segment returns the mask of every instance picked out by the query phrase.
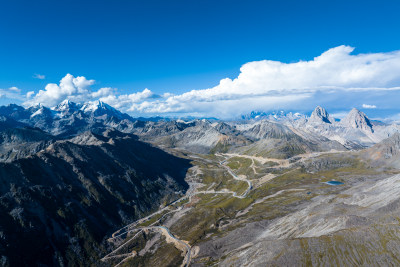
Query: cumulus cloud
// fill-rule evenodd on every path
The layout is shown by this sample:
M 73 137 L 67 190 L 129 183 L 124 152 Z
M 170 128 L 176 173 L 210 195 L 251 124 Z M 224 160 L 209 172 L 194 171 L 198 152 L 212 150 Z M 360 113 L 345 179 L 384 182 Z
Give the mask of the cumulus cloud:
M 218 85 L 208 89 L 194 90 L 178 95 L 169 96 L 164 100 L 140 103 L 131 106 L 130 111 L 157 113 L 180 112 L 192 112 L 195 108 L 205 111 L 209 114 L 221 114 L 221 109 L 225 113 L 237 115 L 238 111 L 247 108 L 248 111 L 260 108 L 265 110 L 285 107 L 290 102 L 291 108 L 295 102 L 297 107 L 301 107 L 301 102 L 308 98 L 315 100 L 313 105 L 319 104 L 315 97 L 318 92 L 328 98 L 332 98 L 334 94 L 338 95 L 350 91 L 355 94 L 359 92 L 389 90 L 400 90 L 400 50 L 388 53 L 375 53 L 352 55 L 354 47 L 340 46 L 329 50 L 309 61 L 301 61 L 293 63 L 284 63 L 277 61 L 265 60 L 246 63 L 241 67 L 239 76 L 233 80 L 228 78 L 222 79 Z M 231 105 L 236 102 L 239 106 Z
M 37 79 L 41 79 L 42 80 L 46 78 L 45 75 L 38 74 L 34 74 L 33 77 Z
M 26 98 L 29 99 L 36 93 L 34 91 L 30 91 L 26 93 Z
M 19 93 L 22 91 L 20 89 L 14 86 L 12 87 L 10 87 L 9 90 L 13 92 Z
M 362 107 L 366 109 L 375 109 L 378 107 L 375 105 L 363 104 Z
M 132 110 L 132 106 L 137 106 L 135 105 L 149 99 L 155 99 L 160 97 L 159 95 L 155 94 L 150 90 L 146 88 L 141 92 L 134 93 L 130 94 L 124 94 L 120 95 L 110 94 L 107 96 L 101 97 L 100 100 L 109 104 L 119 109 L 128 110 Z
M 14 100 L 23 101 L 25 100 L 25 97 L 19 93 L 22 91 L 18 88 L 14 86 L 7 89 L 1 89 L 0 87 L 0 94 L 2 99 Z
M 99 98 L 106 97 L 110 95 L 115 94 L 117 92 L 116 89 L 114 89 L 110 87 L 104 87 L 106 88 L 102 88 L 97 91 L 91 93 L 90 96 L 93 98 Z
M 59 84 L 51 83 L 47 84 L 44 90 L 39 90 L 37 94 L 29 92 L 27 95 L 27 99 L 24 104 L 28 106 L 34 105 L 40 103 L 47 106 L 52 106 L 56 105 L 65 99 L 69 99 L 73 101 L 80 102 L 88 101 L 94 98 L 97 98 L 104 95 L 105 91 L 103 88 L 95 92 L 94 92 L 89 88 L 96 82 L 93 80 L 89 80 L 82 76 L 75 77 L 71 74 L 67 74 L 66 76 L 61 79 Z M 94 97 L 91 95 L 94 94 Z
M 68 74 L 60 80 L 59 84 L 51 83 L 47 84 L 44 90 L 39 90 L 36 95 L 33 90 L 26 94 L 26 100 L 24 103 L 25 106 L 30 106 L 40 104 L 51 107 L 56 105 L 66 99 L 79 103 L 96 100 L 100 100 L 120 109 L 125 110 L 134 104 L 149 99 L 159 98 L 159 96 L 155 94 L 148 89 L 145 89 L 141 92 L 129 94 L 120 94 L 116 88 L 106 87 L 96 90 L 92 90 L 91 86 L 95 84 L 95 80 L 89 80 L 83 76 L 74 77 L 73 75 Z
M 130 94 L 121 94 L 118 90 L 106 87 L 95 90 L 91 89 L 95 82 L 82 76 L 76 78 L 68 73 L 58 84 L 49 84 L 24 103 L 28 105 L 39 103 L 52 106 L 65 99 L 80 102 L 99 99 L 123 111 L 133 114 L 181 114 L 205 116 L 230 117 L 257 109 L 268 111 L 274 109 L 288 109 L 306 110 L 317 105 L 328 105 L 345 110 L 354 105 L 359 105 L 373 101 L 381 106 L 376 96 L 387 94 L 398 97 L 400 93 L 400 51 L 381 53 L 353 54 L 354 48 L 349 46 L 341 46 L 330 49 L 309 61 L 301 61 L 290 63 L 268 60 L 250 62 L 243 65 L 237 78 L 233 79 L 227 78 L 221 80 L 218 85 L 207 89 L 193 90 L 177 95 L 167 92 L 161 95 L 157 95 L 148 89 Z M 363 108 L 373 108 L 374 105 L 363 104 Z
M 210 96 L 229 97 L 233 95 L 266 94 L 266 93 L 277 94 L 289 94 L 297 92 L 311 92 L 319 89 L 324 90 L 342 88 L 350 88 L 355 89 L 389 87 L 400 85 L 400 51 L 388 53 L 382 53 L 351 55 L 354 48 L 347 46 L 341 46 L 331 49 L 310 61 L 301 61 L 294 63 L 284 63 L 276 61 L 266 60 L 246 63 L 241 67 L 239 76 L 233 80 L 227 78 L 221 80 L 219 85 L 210 89 L 193 91 L 185 94 L 181 97 L 188 98 L 209 98 Z

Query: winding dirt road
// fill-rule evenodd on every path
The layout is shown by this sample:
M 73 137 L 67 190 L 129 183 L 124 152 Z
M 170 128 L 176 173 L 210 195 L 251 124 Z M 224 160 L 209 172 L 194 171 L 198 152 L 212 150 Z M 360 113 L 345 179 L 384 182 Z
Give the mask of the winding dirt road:
M 170 211 L 165 214 L 149 226 L 145 227 L 137 227 L 137 225 L 143 223 L 158 214 L 170 209 L 171 205 L 186 199 L 191 199 L 192 196 L 199 194 L 230 194 L 234 197 L 242 199 L 246 197 L 253 187 L 251 181 L 245 178 L 238 177 L 229 167 L 224 164 L 226 160 L 223 160 L 218 163 L 236 180 L 247 182 L 248 186 L 247 190 L 242 194 L 238 196 L 236 192 L 228 190 L 214 191 L 213 190 L 203 191 L 188 190 L 185 196 L 173 202 L 161 209 L 149 215 L 123 227 L 113 233 L 111 237 L 108 239 L 110 242 L 126 234 L 138 231 L 134 236 L 101 259 L 104 262 L 110 259 L 125 258 L 115 266 L 118 266 L 130 258 L 136 256 L 136 252 L 117 255 L 114 254 L 124 247 L 132 240 L 138 236 L 140 232 L 146 229 L 151 230 L 158 230 L 168 239 L 174 242 L 176 247 L 181 250 L 186 250 L 186 255 L 182 264 L 184 266 L 189 266 L 191 261 L 191 246 L 187 243 L 175 237 L 166 226 L 156 226 L 154 225 L 163 219 L 167 215 L 182 209 L 182 207 L 178 207 L 177 209 Z

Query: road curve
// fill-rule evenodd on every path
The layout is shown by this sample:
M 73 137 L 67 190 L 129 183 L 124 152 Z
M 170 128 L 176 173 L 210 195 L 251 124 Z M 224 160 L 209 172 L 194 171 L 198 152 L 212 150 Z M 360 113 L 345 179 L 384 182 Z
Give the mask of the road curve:
M 218 163 L 236 180 L 243 181 L 247 183 L 248 187 L 246 191 L 238 197 L 237 193 L 229 190 L 223 191 L 205 191 L 191 192 L 185 196 L 173 202 L 161 209 L 147 216 L 136 221 L 121 228 L 112 234 L 112 237 L 109 239 L 114 239 L 123 235 L 132 232 L 139 230 L 132 238 L 125 242 L 116 249 L 101 259 L 103 261 L 113 258 L 117 258 L 119 255 L 112 255 L 118 251 L 122 248 L 129 242 L 137 236 L 142 230 L 147 229 L 157 229 L 161 230 L 161 232 L 177 242 L 183 245 L 187 250 L 183 265 L 187 267 L 190 265 L 191 259 L 191 249 L 190 245 L 174 236 L 167 227 L 163 226 L 153 226 L 158 222 L 167 215 L 173 212 L 179 211 L 182 208 L 180 207 L 175 210 L 168 212 L 149 226 L 145 227 L 136 227 L 137 225 L 142 223 L 149 219 L 155 215 L 160 213 L 170 208 L 172 204 L 193 196 L 199 194 L 230 194 L 234 197 L 242 199 L 246 197 L 253 187 L 251 181 L 245 178 L 241 178 L 236 175 L 229 167 L 224 164 L 226 160 L 224 160 Z M 125 261 L 129 258 L 135 255 L 128 255 L 128 257 L 121 261 L 118 265 Z M 119 256 L 125 256 L 124 254 Z
M 167 227 L 163 226 L 153 226 L 156 228 L 163 229 L 169 236 L 171 238 L 182 244 L 186 247 L 187 251 L 186 256 L 186 261 L 184 258 L 185 264 L 184 262 L 184 266 L 188 267 L 190 263 L 191 259 L 191 248 L 188 244 L 177 238 L 173 235 Z
M 236 175 L 228 166 L 224 164 L 226 162 L 226 158 L 225 160 L 219 162 L 220 165 L 227 170 L 228 173 L 236 180 L 247 182 L 248 186 L 247 190 L 241 195 L 239 196 L 236 195 L 236 192 L 234 196 L 238 197 L 239 198 L 245 198 L 251 190 L 253 188 L 252 183 L 251 181 L 245 178 L 241 178 Z M 223 155 L 219 154 L 217 155 L 221 156 Z

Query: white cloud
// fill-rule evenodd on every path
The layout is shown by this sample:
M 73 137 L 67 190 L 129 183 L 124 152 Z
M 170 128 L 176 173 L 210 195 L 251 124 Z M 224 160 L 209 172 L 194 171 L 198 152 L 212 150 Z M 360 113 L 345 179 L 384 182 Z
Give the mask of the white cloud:
M 20 89 L 14 86 L 12 87 L 10 87 L 9 90 L 13 92 L 19 93 L 22 91 Z
M 62 79 L 65 80 L 69 83 L 72 81 L 73 86 L 77 88 L 78 89 L 78 93 L 82 93 L 89 89 L 89 87 L 95 83 L 95 81 L 93 80 L 88 80 L 84 77 L 83 76 L 79 76 L 75 78 L 71 78 L 73 79 L 71 80 L 70 76 L 73 77 L 72 75 L 68 74 L 67 75 L 67 76 Z
M 167 113 L 197 116 L 214 116 L 220 118 L 229 118 L 248 112 L 249 110 L 260 109 L 270 106 L 272 106 L 277 109 L 286 109 L 290 108 L 293 102 L 309 98 L 309 95 L 305 94 L 299 95 L 293 94 L 295 95 L 277 96 L 267 96 L 235 98 L 229 99 L 211 101 L 185 101 L 183 102 L 174 98 L 169 98 L 165 100 L 149 101 L 145 101 L 137 104 L 133 104 L 129 110 L 127 111 L 134 112 L 156 114 L 163 114 Z
M 202 96 L 206 97 L 224 94 L 225 95 L 239 94 L 240 95 L 273 93 L 275 94 L 280 93 L 307 92 L 319 89 L 323 90 L 339 88 L 391 87 L 400 85 L 400 76 L 398 71 L 400 70 L 400 51 L 389 53 L 365 54 L 353 55 L 349 54 L 355 49 L 348 46 L 341 46 L 331 49 L 310 61 L 301 61 L 294 63 L 285 63 L 267 60 L 246 63 L 241 67 L 239 76 L 233 80 L 228 78 L 221 80 L 219 85 L 211 89 L 194 91 L 186 94 L 185 97 L 194 96 L 198 97 Z
M 292 107 L 301 107 L 300 102 L 307 98 L 313 98 L 317 91 L 326 94 L 337 94 L 350 91 L 356 92 L 388 90 L 400 90 L 400 50 L 388 53 L 375 53 L 352 55 L 354 48 L 347 46 L 341 46 L 331 49 L 309 61 L 301 61 L 293 63 L 284 63 L 277 61 L 266 60 L 246 63 L 241 67 L 239 76 L 233 80 L 228 78 L 222 79 L 218 85 L 212 88 L 200 90 L 194 90 L 175 96 L 170 96 L 163 100 L 133 104 L 129 110 L 140 112 L 158 113 L 179 112 L 191 112 L 195 109 L 203 111 L 210 115 L 218 115 L 222 113 L 237 115 L 239 109 L 253 110 L 259 108 L 266 110 L 280 107 L 285 105 L 289 98 Z M 237 101 L 237 106 L 230 104 Z M 261 104 L 260 99 L 265 99 Z M 316 105 L 319 99 L 315 99 Z
M 26 93 L 26 98 L 29 99 L 33 96 L 35 92 L 34 91 L 30 91 Z
M 167 92 L 165 93 L 164 93 L 160 96 L 163 98 L 167 98 L 173 96 L 174 94 Z
M 91 93 L 91 97 L 93 98 L 97 98 L 106 97 L 110 95 L 112 95 L 116 93 L 116 89 L 115 89 L 108 87 L 104 87 L 106 88 L 102 88 L 97 91 Z
M 103 97 L 100 98 L 100 100 L 109 104 L 119 109 L 128 110 L 126 109 L 130 110 L 132 106 L 133 106 L 146 100 L 151 99 L 155 99 L 160 97 L 148 89 L 147 88 L 142 91 L 143 92 L 138 92 L 136 93 L 119 95 L 111 94 L 107 96 Z
M 92 92 L 89 87 L 96 82 L 93 80 L 87 80 L 84 76 L 75 77 L 71 74 L 67 74 L 66 76 L 61 79 L 59 84 L 50 83 L 46 85 L 45 90 L 40 90 L 36 95 L 30 94 L 27 100 L 24 104 L 28 106 L 40 103 L 46 106 L 53 106 L 66 99 L 69 99 L 77 102 L 88 101 L 92 99 L 91 94 L 97 92 Z
M 38 74 L 34 74 L 33 77 L 37 79 L 41 79 L 42 80 L 46 78 L 45 75 Z
M 46 85 L 45 89 L 40 91 L 35 95 L 33 91 L 26 93 L 26 100 L 24 103 L 25 106 L 31 106 L 39 103 L 51 107 L 56 105 L 66 99 L 76 102 L 85 102 L 99 99 L 117 108 L 120 108 L 124 110 L 129 108 L 132 104 L 140 102 L 145 100 L 160 97 L 147 89 L 140 92 L 129 94 L 119 94 L 118 90 L 108 87 L 101 88 L 96 91 L 91 90 L 91 86 L 95 84 L 95 80 L 89 80 L 82 76 L 75 77 L 70 74 L 68 74 L 61 79 L 59 84 L 50 83 Z
M 334 118 L 341 119 L 347 116 L 349 112 L 347 111 L 343 112 L 339 112 L 330 114 L 330 116 L 332 116 Z
M 362 107 L 366 109 L 375 109 L 378 107 L 375 105 L 363 104 Z
M 1 89 L 0 87 L 0 94 L 2 99 L 14 100 L 18 100 L 17 102 L 26 100 L 25 99 L 25 97 L 19 93 L 22 91 L 18 88 L 16 87 L 11 87 L 7 89 Z
M 80 102 L 99 99 L 119 109 L 136 114 L 140 113 L 155 114 L 196 114 L 204 116 L 230 117 L 257 109 L 264 110 L 279 109 L 284 108 L 289 109 L 306 110 L 317 105 L 329 105 L 337 108 L 336 112 L 346 109 L 354 105 L 361 105 L 370 101 L 374 101 L 374 96 L 384 91 L 396 97 L 400 91 L 400 51 L 382 53 L 352 54 L 354 48 L 347 46 L 340 46 L 331 49 L 309 61 L 301 61 L 293 63 L 286 63 L 268 60 L 250 62 L 243 65 L 237 78 L 233 79 L 226 78 L 221 80 L 217 86 L 208 89 L 194 90 L 177 95 L 167 92 L 161 95 L 157 95 L 148 89 L 130 94 L 121 94 L 118 90 L 107 87 L 92 91 L 91 87 L 95 82 L 82 76 L 76 78 L 68 73 L 58 84 L 49 84 L 25 102 L 26 106 L 41 102 L 45 105 L 53 106 L 67 98 L 73 101 Z M 364 104 L 363 108 L 371 108 L 375 105 Z

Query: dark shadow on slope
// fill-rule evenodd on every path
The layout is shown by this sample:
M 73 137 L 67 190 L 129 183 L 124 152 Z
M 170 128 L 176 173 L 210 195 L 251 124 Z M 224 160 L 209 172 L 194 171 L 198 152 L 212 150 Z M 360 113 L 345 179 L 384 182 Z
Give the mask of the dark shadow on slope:
M 98 130 L 86 134 L 91 138 L 86 138 L 88 144 L 78 144 L 67 141 L 58 141 L 48 147 L 44 152 L 8 163 L 0 163 L 0 254 L 6 257 L 0 258 L 5 265 L 18 266 L 58 266 L 62 263 L 69 266 L 88 266 L 98 261 L 99 257 L 105 253 L 104 238 L 112 231 L 175 199 L 179 197 L 176 192 L 183 192 L 189 187 L 184 179 L 187 171 L 191 166 L 188 160 L 176 157 L 148 144 L 138 141 L 136 136 L 112 130 Z M 99 140 L 100 143 L 90 144 L 93 140 Z

